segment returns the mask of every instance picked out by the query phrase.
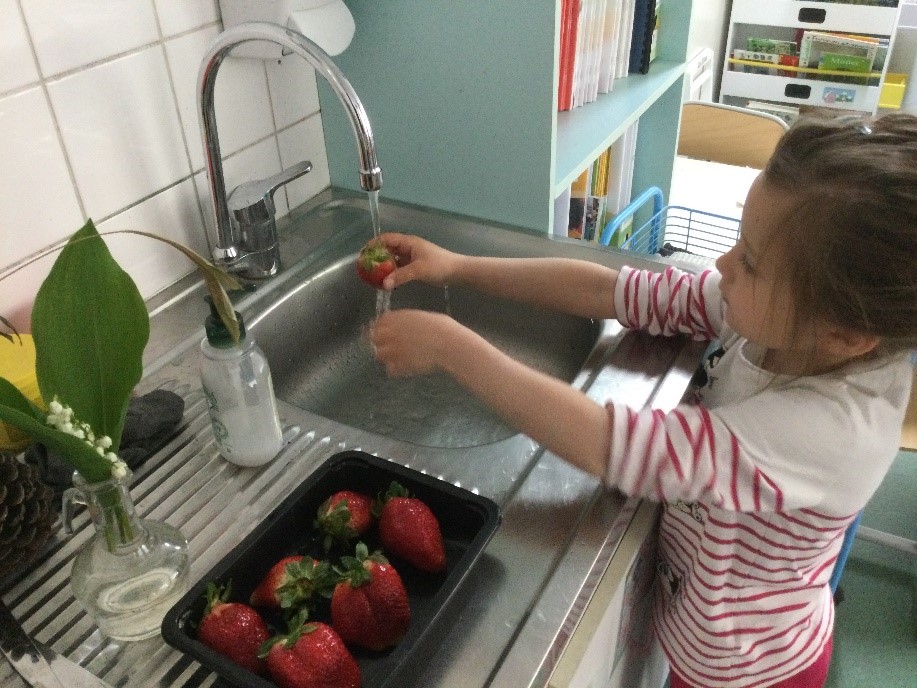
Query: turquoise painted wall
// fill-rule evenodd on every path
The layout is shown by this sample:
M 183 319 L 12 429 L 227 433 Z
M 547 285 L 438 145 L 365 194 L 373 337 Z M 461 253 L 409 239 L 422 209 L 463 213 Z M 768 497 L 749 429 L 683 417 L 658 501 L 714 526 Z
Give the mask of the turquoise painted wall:
M 357 24 L 353 42 L 342 54 L 334 58 L 362 100 L 373 127 L 383 179 L 382 197 L 488 218 L 547 232 L 551 215 L 552 139 L 556 81 L 554 57 L 556 0 L 489 0 L 471 3 L 453 0 L 346 0 Z M 320 81 L 319 85 L 332 185 L 358 190 L 359 186 L 355 140 L 346 117 L 332 92 Z

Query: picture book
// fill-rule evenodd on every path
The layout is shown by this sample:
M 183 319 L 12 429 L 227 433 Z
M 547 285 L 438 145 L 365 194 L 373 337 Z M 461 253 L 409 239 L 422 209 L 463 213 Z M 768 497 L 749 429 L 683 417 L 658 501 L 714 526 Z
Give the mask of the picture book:
M 860 38 L 810 30 L 803 31 L 799 52 L 799 65 L 806 67 L 818 67 L 823 55 L 829 53 L 836 55 L 844 55 L 864 58 L 868 63 L 868 72 L 872 69 L 878 49 L 878 42 L 865 38 Z

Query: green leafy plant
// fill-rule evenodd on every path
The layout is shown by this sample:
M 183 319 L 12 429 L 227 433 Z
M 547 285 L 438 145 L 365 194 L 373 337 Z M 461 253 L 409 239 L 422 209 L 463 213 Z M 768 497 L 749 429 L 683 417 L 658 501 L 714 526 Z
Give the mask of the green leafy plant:
M 149 336 L 149 319 L 144 302 L 133 280 L 116 262 L 91 219 L 65 245 L 36 296 L 32 314 L 32 333 L 36 351 L 36 375 L 42 399 L 53 406 L 51 415 L 31 402 L 9 381 L 0 377 L 0 417 L 70 462 L 88 483 L 111 479 L 114 462 L 110 455 L 117 455 L 131 393 L 142 376 L 142 355 Z M 199 267 L 224 323 L 237 341 L 240 332 L 226 289 L 240 289 L 238 281 L 186 247 L 153 234 L 129 229 L 113 233 L 131 233 L 163 241 L 183 252 Z M 67 413 L 61 416 L 61 405 Z

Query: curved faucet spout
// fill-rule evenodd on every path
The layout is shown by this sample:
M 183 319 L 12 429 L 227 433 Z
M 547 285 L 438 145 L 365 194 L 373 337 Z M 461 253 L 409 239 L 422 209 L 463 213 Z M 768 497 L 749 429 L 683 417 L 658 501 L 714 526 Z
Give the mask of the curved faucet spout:
M 363 105 L 350 83 L 324 50 L 303 35 L 291 29 L 265 22 L 249 22 L 227 29 L 214 40 L 203 59 L 198 76 L 198 110 L 217 238 L 211 243 L 214 259 L 222 265 L 231 266 L 243 263 L 251 251 L 247 250 L 245 232 L 237 232 L 233 227 L 227 199 L 214 107 L 216 77 L 223 60 L 235 46 L 250 41 L 267 41 L 277 44 L 302 57 L 327 81 L 348 115 L 358 148 L 360 185 L 365 191 L 378 191 L 382 184 L 382 173 L 377 161 L 374 139 L 369 120 Z M 277 265 L 272 268 L 255 268 L 253 276 L 263 277 L 276 273 Z M 265 242 L 259 239 L 256 244 L 263 246 Z

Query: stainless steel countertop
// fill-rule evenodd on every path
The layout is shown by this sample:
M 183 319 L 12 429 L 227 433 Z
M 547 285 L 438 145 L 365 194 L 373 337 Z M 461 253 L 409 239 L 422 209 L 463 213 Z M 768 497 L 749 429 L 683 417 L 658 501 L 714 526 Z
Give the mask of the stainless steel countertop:
M 419 650 L 404 686 L 487 686 L 511 688 L 544 686 L 636 509 L 637 501 L 603 488 L 597 480 L 567 464 L 522 435 L 473 450 L 435 449 L 406 444 L 338 424 L 283 403 L 279 403 L 283 424 L 294 437 L 274 461 L 261 469 L 242 469 L 222 460 L 216 449 L 198 377 L 198 344 L 206 311 L 197 280 L 192 275 L 149 301 L 152 337 L 145 353 L 145 374 L 139 392 L 161 387 L 182 395 L 186 404 L 183 429 L 161 450 L 137 469 L 131 490 L 139 515 L 177 525 L 191 543 L 193 580 L 198 580 L 325 459 L 343 449 L 359 449 L 404 464 L 492 498 L 502 509 L 503 523 Z M 70 561 L 93 532 L 85 513 L 75 519 L 76 535 L 57 537 L 42 556 L 20 576 L 3 582 L 2 597 L 29 633 L 116 686 L 202 688 L 220 683 L 216 676 L 158 638 L 123 644 L 105 639 L 72 596 L 69 586 Z M 671 408 L 679 401 L 701 353 L 701 345 L 679 338 L 653 338 L 607 322 L 598 346 L 575 382 L 596 400 L 615 399 L 637 407 Z M 333 237 L 340 223 L 370 222 L 364 196 L 331 188 L 291 215 L 281 226 L 283 261 L 291 266 Z M 382 200 L 383 229 L 394 229 L 435 220 L 444 232 L 480 232 L 496 225 Z M 552 252 L 619 267 L 625 263 L 650 268 L 651 262 L 574 241 L 519 233 L 519 255 L 544 241 L 553 241 Z M 271 292 L 270 283 L 237 305 L 247 318 Z M 25 685 L 6 662 L 0 665 L 0 684 L 12 688 Z

